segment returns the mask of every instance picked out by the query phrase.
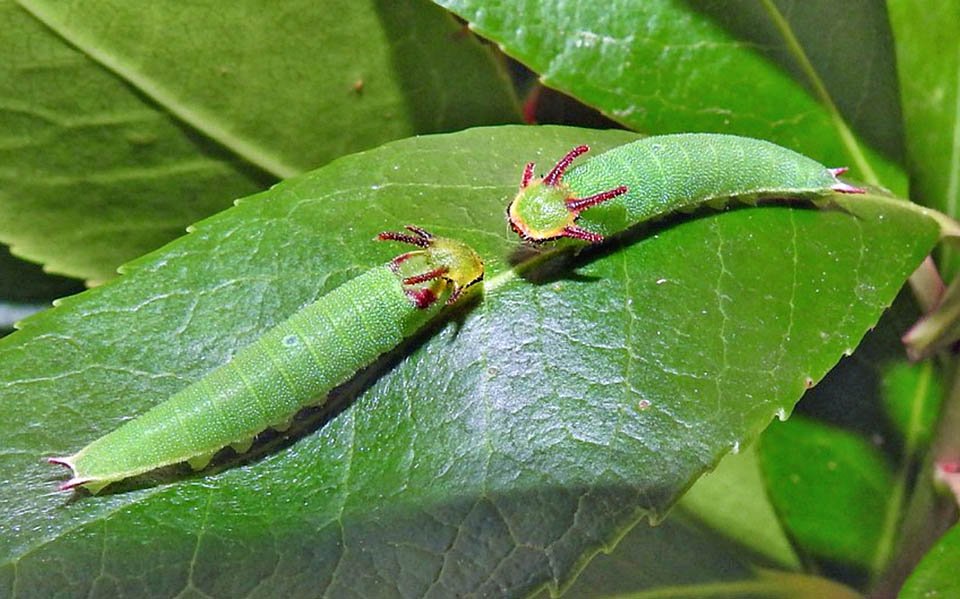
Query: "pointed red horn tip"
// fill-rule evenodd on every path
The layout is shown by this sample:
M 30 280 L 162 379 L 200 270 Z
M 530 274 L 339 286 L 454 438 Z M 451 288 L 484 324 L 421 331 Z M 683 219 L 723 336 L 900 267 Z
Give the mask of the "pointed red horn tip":
M 832 190 L 843 193 L 850 193 L 855 194 L 866 193 L 866 190 L 853 186 L 838 180 L 838 182 L 830 187 Z M 849 171 L 849 167 L 839 167 L 835 168 L 828 168 L 827 170 L 835 177 L 836 177 Z
M 59 490 L 64 491 L 69 490 L 81 485 L 86 481 L 82 479 L 73 478 L 59 485 Z
M 552 186 L 557 184 L 561 179 L 565 171 L 573 161 L 577 157 L 589 151 L 589 146 L 585 145 L 581 145 L 574 148 L 565 155 L 543 179 L 544 184 Z
M 523 173 L 521 182 L 520 187 L 522 189 L 528 186 L 534 175 L 535 162 L 530 162 L 525 165 Z
M 843 193 L 858 194 L 862 194 L 866 193 L 866 190 L 861 188 L 856 187 L 843 182 L 838 183 L 833 185 L 830 189 L 839 192 Z
M 591 232 L 574 225 L 572 225 L 564 228 L 561 236 L 577 239 L 593 243 L 598 243 L 602 242 L 604 238 L 602 235 Z

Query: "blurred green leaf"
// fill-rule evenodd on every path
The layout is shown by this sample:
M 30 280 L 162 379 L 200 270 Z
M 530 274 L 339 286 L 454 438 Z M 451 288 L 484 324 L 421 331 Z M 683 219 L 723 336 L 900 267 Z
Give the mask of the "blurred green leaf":
M 563 596 L 578 599 L 643 599 L 650 596 L 659 599 L 689 599 L 694 596 L 723 599 L 855 599 L 861 597 L 859 593 L 838 583 L 816 576 L 767 569 L 751 564 L 744 554 L 722 537 L 706 531 L 684 518 L 672 513 L 664 523 L 652 528 L 642 523 L 629 532 L 610 554 L 602 554 L 593 559 Z M 544 590 L 537 599 L 547 599 L 548 593 Z
M 935 431 L 936 422 L 943 396 L 943 388 L 932 361 L 927 361 L 912 364 L 903 362 L 888 364 L 883 375 L 883 392 L 881 396 L 888 415 L 908 447 L 907 454 L 914 458 L 914 452 L 922 449 L 929 444 Z
M 184 227 L 275 181 L 275 177 L 293 175 L 345 154 L 418 133 L 454 130 L 470 125 L 512 122 L 519 118 L 508 80 L 493 55 L 442 10 L 426 2 L 347 1 L 270 3 L 258 0 L 225 3 L 212 0 L 186 3 L 166 0 L 144 5 L 112 1 L 69 5 L 41 0 L 0 1 L 0 24 L 6 42 L 0 46 L 0 207 L 0 241 L 12 245 L 17 254 L 46 265 L 52 271 L 103 282 L 115 275 L 115 267 L 183 233 Z
M 722 460 L 716 470 L 705 475 L 684 495 L 674 512 L 681 511 L 754 554 L 782 568 L 801 571 L 801 564 L 787 537 L 768 497 L 755 448 L 751 445 L 745 451 L 729 455 Z
M 101 281 L 113 277 L 117 266 L 180 235 L 189 223 L 229 206 L 233 198 L 250 194 L 272 179 L 232 158 L 229 153 L 186 129 L 134 89 L 59 38 L 10 0 L 0 0 L 0 27 L 5 33 L 0 49 L 0 163 L 0 241 L 12 245 L 17 254 L 45 264 L 50 271 Z
M 897 578 L 905 563 L 912 567 L 909 556 L 922 548 L 942 517 L 936 504 L 932 502 L 930 475 L 922 470 L 927 440 L 931 434 L 940 400 L 941 372 L 931 363 L 912 364 L 907 362 L 901 338 L 921 314 L 908 289 L 904 289 L 873 330 L 869 332 L 851 356 L 843 359 L 817 386 L 807 392 L 797 408 L 799 413 L 858 434 L 890 459 L 894 469 L 894 478 L 891 487 L 883 492 L 884 516 L 872 562 L 866 568 L 821 561 L 835 578 L 843 579 L 849 584 L 867 582 L 864 575 L 871 574 L 869 584 L 872 593 L 882 595 L 900 587 L 904 578 Z
M 785 417 L 802 393 L 858 342 L 941 235 L 940 222 L 916 206 L 876 195 L 841 198 L 844 210 L 775 205 L 677 218 L 641 228 L 579 253 L 521 249 L 502 215 L 527 160 L 547 161 L 579 142 L 601 150 L 635 139 L 633 134 L 546 127 L 500 127 L 406 140 L 348 157 L 252 197 L 197 226 L 193 233 L 127 266 L 125 276 L 62 302 L 1 341 L 0 478 L 7 485 L 0 506 L 0 587 L 19 597 L 69 593 L 97 596 L 196 593 L 231 596 L 520 595 L 567 582 L 590 555 L 611 543 L 645 515 L 658 519 L 698 476 L 732 448 L 756 437 L 777 413 Z M 204 374 L 301 306 L 399 250 L 367 241 L 377 232 L 409 223 L 465 240 L 483 255 L 489 268 L 483 295 L 335 393 L 334 410 L 304 414 L 293 439 L 266 440 L 240 461 L 225 451 L 213 469 L 195 475 L 180 469 L 115 488 L 114 495 L 69 497 L 53 489 L 62 476 L 39 457 L 74 450 Z
M 955 525 L 952 529 L 943 536 L 919 564 L 905 584 L 897 599 L 925 599 L 954 597 L 960 595 L 960 579 L 957 575 L 957 565 L 960 561 L 960 526 Z
M 894 482 L 893 474 L 884 457 L 875 446 L 856 434 L 797 415 L 786 422 L 772 425 L 761 438 L 760 454 L 770 496 L 786 527 L 800 548 L 817 556 L 868 568 L 873 567 L 879 542 L 885 528 L 888 498 Z
M 434 0 L 467 20 L 475 31 L 501 45 L 504 51 L 539 73 L 542 81 L 587 103 L 633 129 L 651 134 L 693 131 L 732 133 L 768 139 L 807 154 L 826 164 L 852 166 L 854 178 L 882 184 L 902 195 L 907 185 L 897 163 L 902 153 L 891 35 L 882 3 L 864 0 L 843 3 L 842 10 L 830 0 L 758 2 L 751 0 L 629 0 L 613 3 L 566 1 L 531 3 L 514 0 L 492 3 L 485 0 Z M 846 121 L 852 122 L 873 144 L 867 148 L 851 135 Z
M 952 0 L 887 0 L 890 21 L 895 35 L 897 63 L 906 132 L 906 143 L 912 199 L 942 211 L 955 218 L 960 217 L 960 89 L 960 38 L 956 35 L 960 14 L 960 4 Z M 957 253 L 950 248 L 944 248 L 944 264 L 940 265 L 946 279 L 952 278 L 960 266 Z

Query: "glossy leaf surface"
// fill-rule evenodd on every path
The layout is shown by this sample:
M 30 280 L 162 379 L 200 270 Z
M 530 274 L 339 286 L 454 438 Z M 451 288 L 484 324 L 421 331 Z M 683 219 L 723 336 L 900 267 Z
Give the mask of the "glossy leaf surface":
M 0 476 L 8 489 L 0 498 L 0 588 L 15 596 L 201 593 L 230 596 L 447 596 L 470 593 L 521 596 L 545 585 L 562 585 L 593 555 L 645 515 L 657 518 L 709 467 L 734 446 L 756 437 L 776 415 L 787 415 L 804 390 L 859 341 L 942 233 L 938 221 L 913 205 L 872 195 L 843 199 L 843 210 L 781 205 L 701 213 L 646 226 L 579 254 L 520 249 L 502 214 L 527 160 L 543 162 L 584 141 L 599 151 L 634 138 L 633 134 L 557 128 L 501 127 L 406 140 L 349 157 L 260 194 L 196 226 L 193 233 L 127 266 L 124 277 L 61 303 L 0 342 L 3 429 L 0 433 Z M 340 390 L 335 412 L 304 414 L 290 440 L 268 436 L 242 461 L 224 452 L 213 469 L 194 475 L 180 468 L 97 497 L 55 492 L 62 475 L 39 457 L 73 450 L 194 380 L 320 293 L 395 254 L 397 247 L 369 241 L 376 232 L 409 223 L 466 241 L 482 254 L 489 270 L 483 294 Z

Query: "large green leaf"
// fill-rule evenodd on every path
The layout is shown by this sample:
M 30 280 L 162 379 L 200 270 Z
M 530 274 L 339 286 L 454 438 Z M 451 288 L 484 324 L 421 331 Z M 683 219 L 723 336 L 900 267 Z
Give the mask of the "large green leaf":
M 960 20 L 960 4 L 952 0 L 919 1 L 915 0 L 887 0 L 891 23 L 895 34 L 897 62 L 907 138 L 907 150 L 911 181 L 911 196 L 914 200 L 939 209 L 954 217 L 960 215 L 960 107 L 960 39 L 956 34 L 956 25 Z M 951 253 L 944 267 L 951 277 L 960 266 L 956 253 Z
M 730 1 L 726 0 L 619 0 L 612 2 L 583 2 L 575 0 L 544 2 L 469 0 L 434 0 L 467 20 L 475 31 L 499 43 L 504 51 L 537 72 L 545 84 L 561 89 L 631 128 L 648 133 L 699 131 L 733 133 L 768 139 L 835 165 L 852 165 L 857 177 L 904 193 L 905 180 L 896 163 L 902 153 L 891 38 L 883 4 L 866 0 L 838 4 L 829 0 Z M 857 141 L 847 123 L 854 122 L 873 144 L 895 159 L 888 159 Z
M 924 558 L 909 578 L 898 596 L 899 599 L 929 599 L 935 597 L 953 597 L 955 593 L 960 594 L 960 580 L 957 576 L 957 565 L 960 560 L 960 526 L 955 525 L 951 530 L 944 535 Z
M 188 224 L 229 206 L 233 198 L 255 192 L 271 179 L 233 159 L 230 154 L 186 129 L 134 89 L 72 47 L 10 0 L 0 0 L 0 30 L 4 31 L 0 52 L 0 209 L 0 242 L 11 245 L 17 254 L 42 263 L 51 271 L 102 281 L 113 276 L 118 265 L 181 235 Z
M 27 321 L 22 330 L 0 341 L 3 430 L 0 434 L 0 527 L 0 587 L 15 596 L 209 593 L 219 596 L 452 596 L 472 593 L 517 596 L 566 581 L 591 554 L 609 544 L 645 514 L 658 519 L 696 477 L 731 449 L 757 436 L 775 415 L 785 416 L 803 392 L 859 341 L 943 232 L 935 216 L 911 204 L 873 195 L 838 198 L 842 211 L 777 205 L 684 217 L 641 229 L 579 254 L 521 251 L 502 214 L 527 160 L 546 162 L 576 143 L 589 142 L 598 150 L 634 139 L 633 134 L 557 128 L 501 127 L 406 140 L 336 161 L 325 168 L 280 184 L 197 226 L 193 233 L 129 265 L 125 275 Z M 70 497 L 53 489 L 62 476 L 38 458 L 75 449 L 212 369 L 272 325 L 335 285 L 396 253 L 397 248 L 368 241 L 376 232 L 408 223 L 461 238 L 482 253 L 489 268 L 483 295 L 336 393 L 341 411 L 306 414 L 292 440 L 265 441 L 245 463 L 225 454 L 214 469 L 194 476 L 180 469 L 100 495 Z
M 515 122 L 519 116 L 508 82 L 495 58 L 444 11 L 426 1 L 246 2 L 151 2 L 149 8 L 129 2 L 77 3 L 0 0 L 0 28 L 5 32 L 0 57 L 0 241 L 12 245 L 17 253 L 61 273 L 102 281 L 114 276 L 117 266 L 182 234 L 185 227 L 276 180 L 320 165 L 340 155 L 418 133 L 455 130 L 470 125 Z

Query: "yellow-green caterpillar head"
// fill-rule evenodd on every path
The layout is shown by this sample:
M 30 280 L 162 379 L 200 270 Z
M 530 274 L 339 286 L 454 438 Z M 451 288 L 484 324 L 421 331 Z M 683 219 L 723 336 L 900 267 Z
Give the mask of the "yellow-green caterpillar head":
M 588 231 L 576 225 L 576 221 L 583 210 L 627 192 L 627 187 L 621 186 L 583 198 L 578 198 L 574 192 L 562 182 L 563 174 L 575 158 L 589 150 L 588 146 L 581 145 L 568 152 L 547 175 L 541 178 L 533 176 L 534 162 L 528 163 L 524 170 L 519 191 L 507 208 L 507 216 L 512 228 L 526 241 L 536 243 L 566 237 L 597 243 L 604 239 L 601 235 Z
M 391 269 L 400 276 L 405 292 L 418 309 L 427 309 L 449 291 L 445 304 L 451 304 L 457 301 L 465 290 L 483 279 L 484 267 L 482 259 L 470 246 L 453 239 L 435 236 L 419 227 L 409 225 L 404 227 L 413 234 L 398 232 L 382 232 L 375 239 L 398 241 L 422 248 L 396 256 L 389 264 Z

